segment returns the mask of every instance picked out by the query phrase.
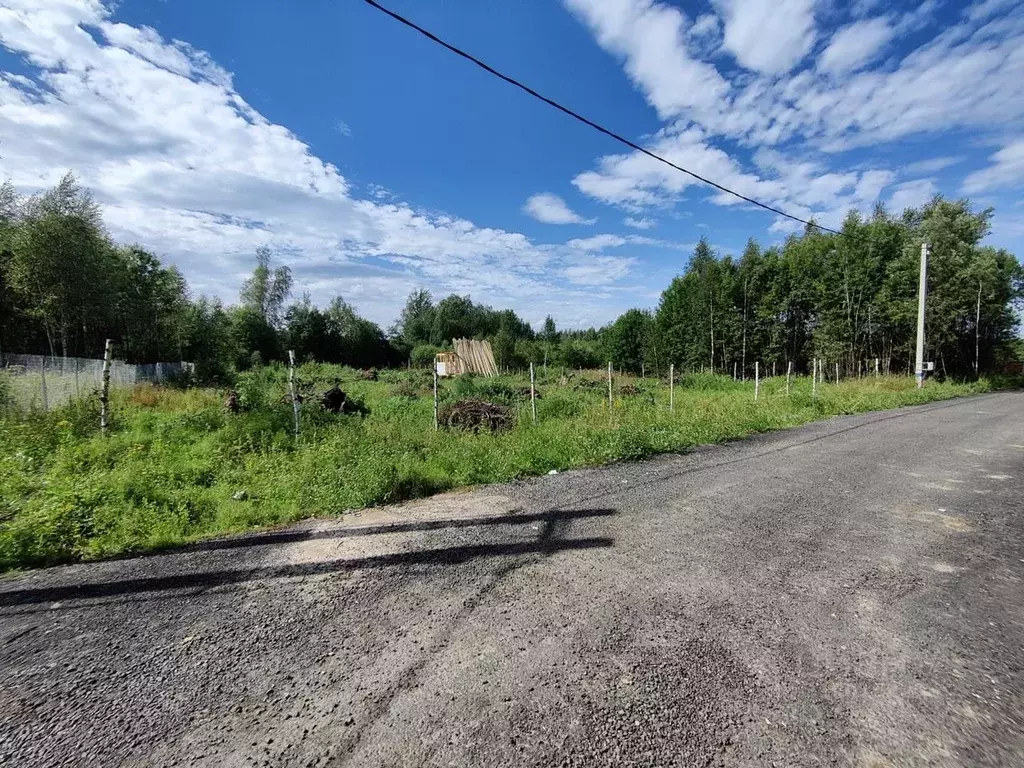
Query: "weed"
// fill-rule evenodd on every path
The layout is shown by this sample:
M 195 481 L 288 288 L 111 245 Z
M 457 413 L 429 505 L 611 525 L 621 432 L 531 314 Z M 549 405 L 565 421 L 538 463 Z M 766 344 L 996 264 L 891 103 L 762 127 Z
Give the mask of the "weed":
M 753 402 L 753 385 L 710 374 L 682 376 L 676 383 L 675 412 L 669 413 L 666 385 L 616 375 L 611 409 L 602 372 L 590 372 L 560 385 L 552 379 L 537 404 L 538 423 L 531 423 L 526 377 L 464 377 L 440 382 L 443 402 L 474 396 L 506 404 L 513 417 L 513 427 L 504 433 L 434 430 L 430 371 L 382 371 L 375 382 L 360 372 L 337 366 L 305 364 L 297 371 L 304 392 L 310 393 L 302 409 L 302 434 L 296 442 L 285 367 L 271 365 L 239 376 L 236 386 L 245 409 L 236 415 L 225 412 L 223 392 L 145 387 L 112 393 L 113 429 L 108 437 L 99 436 L 96 398 L 85 398 L 55 412 L 0 416 L 0 569 L 94 558 L 155 547 L 421 496 L 461 485 L 503 481 L 524 475 L 642 457 L 790 426 L 838 414 L 890 408 L 987 390 L 987 381 L 965 384 L 931 382 L 921 391 L 907 378 L 866 379 L 822 386 L 813 398 L 809 378 L 795 378 L 787 396 L 784 377 L 762 381 L 759 402 Z M 368 417 L 328 413 L 316 400 L 337 381 L 371 410 Z

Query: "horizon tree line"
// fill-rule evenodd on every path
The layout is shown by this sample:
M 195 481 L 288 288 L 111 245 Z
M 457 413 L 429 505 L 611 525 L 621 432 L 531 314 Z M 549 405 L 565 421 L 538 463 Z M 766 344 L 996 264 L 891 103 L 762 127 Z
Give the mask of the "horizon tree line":
M 70 172 L 53 188 L 31 197 L 21 197 L 9 182 L 0 186 L 0 356 L 14 352 L 85 357 L 100 357 L 105 338 L 115 338 L 120 355 L 130 362 L 193 360 L 201 380 L 228 380 L 235 371 L 284 359 L 289 348 L 301 359 L 369 367 L 428 364 L 455 337 L 490 339 L 500 368 L 520 369 L 532 362 L 573 369 L 607 365 L 633 373 L 702 370 L 749 376 L 755 361 L 807 373 L 815 357 L 838 363 L 845 375 L 856 374 L 877 357 L 887 372 L 912 370 L 916 328 L 918 257 L 921 241 L 931 244 L 926 330 L 927 355 L 946 376 L 981 375 L 1019 357 L 1018 314 L 1024 290 L 1024 269 L 1009 251 L 980 244 L 991 228 L 992 208 L 974 212 L 969 200 L 934 200 L 895 216 L 879 204 L 869 218 L 850 212 L 837 235 L 812 226 L 767 249 L 750 239 L 740 255 L 716 252 L 704 237 L 652 309 L 630 309 L 601 329 L 559 330 L 549 315 L 538 332 L 511 309 L 496 309 L 455 293 L 436 301 L 426 288 L 413 290 L 394 325 L 386 332 L 337 295 L 321 310 L 306 293 L 292 301 L 293 279 L 288 266 L 274 266 L 270 248 L 257 248 L 253 274 L 240 286 L 237 305 L 202 296 L 191 298 L 185 277 L 141 246 L 115 244 L 105 229 L 99 206 Z

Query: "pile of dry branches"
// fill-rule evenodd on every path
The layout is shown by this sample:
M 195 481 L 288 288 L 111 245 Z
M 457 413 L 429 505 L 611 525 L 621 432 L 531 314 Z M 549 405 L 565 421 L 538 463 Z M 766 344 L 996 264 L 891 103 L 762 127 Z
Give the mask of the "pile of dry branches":
M 512 413 L 506 406 L 475 399 L 467 399 L 443 406 L 439 409 L 438 416 L 439 424 L 449 429 L 459 429 L 479 432 L 482 428 L 493 432 L 503 431 L 512 427 Z

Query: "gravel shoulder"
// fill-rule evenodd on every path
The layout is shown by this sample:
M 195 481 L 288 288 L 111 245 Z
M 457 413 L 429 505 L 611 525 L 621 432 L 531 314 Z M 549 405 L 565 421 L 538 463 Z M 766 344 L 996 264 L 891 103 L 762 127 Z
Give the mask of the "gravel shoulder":
M 281 530 L 204 543 L 160 555 L 56 568 L 0 580 L 0 766 L 394 766 L 453 765 L 1002 766 L 1024 764 L 1024 394 L 1004 393 L 833 420 L 680 455 L 491 486 Z

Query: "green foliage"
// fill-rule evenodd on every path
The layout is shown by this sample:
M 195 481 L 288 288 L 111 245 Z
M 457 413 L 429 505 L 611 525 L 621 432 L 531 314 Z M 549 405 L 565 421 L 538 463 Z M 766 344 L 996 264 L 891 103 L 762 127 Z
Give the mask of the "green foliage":
M 189 540 L 404 499 L 462 485 L 508 480 L 523 475 L 639 457 L 800 423 L 827 416 L 928 401 L 986 389 L 985 381 L 969 385 L 933 382 L 919 392 L 908 378 L 867 379 L 822 387 L 816 400 L 811 398 L 808 378 L 795 379 L 791 397 L 786 397 L 782 378 L 762 382 L 761 401 L 753 403 L 751 383 L 736 383 L 726 376 L 692 375 L 677 383 L 675 413 L 668 413 L 666 386 L 617 375 L 615 387 L 638 386 L 651 397 L 616 395 L 610 413 L 602 382 L 592 389 L 545 385 L 538 406 L 538 424 L 532 424 L 522 392 L 529 382 L 525 377 L 463 377 L 442 382 L 442 397 L 448 401 L 470 395 L 511 405 L 519 417 L 514 430 L 498 435 L 433 432 L 431 397 L 395 397 L 394 387 L 405 384 L 422 393 L 430 378 L 422 371 L 391 371 L 379 381 L 365 381 L 354 368 L 311 363 L 298 367 L 299 387 L 304 396 L 301 440 L 294 440 L 285 366 L 274 364 L 238 375 L 237 388 L 246 408 L 237 415 L 224 411 L 224 391 L 163 389 L 146 386 L 113 395 L 114 428 L 107 439 L 97 435 L 95 403 L 86 401 L 52 413 L 0 419 L 0 569 L 100 557 L 160 547 Z M 335 415 L 319 409 L 316 396 L 336 382 L 371 408 L 370 417 Z
M 700 241 L 684 274 L 674 279 L 662 295 L 656 318 L 656 340 L 664 357 L 680 370 L 736 371 L 741 378 L 752 376 L 754 361 L 783 367 L 791 361 L 797 371 L 810 371 L 815 357 L 839 364 L 845 375 L 854 375 L 877 357 L 885 370 L 905 372 L 911 367 L 916 334 L 917 282 L 921 241 L 931 243 L 926 328 L 927 359 L 934 360 L 941 376 L 975 375 L 995 369 L 1015 335 L 1024 269 L 1011 254 L 979 244 L 989 230 L 990 210 L 973 212 L 968 201 L 936 200 L 896 218 L 879 207 L 867 221 L 854 212 L 848 215 L 838 236 L 811 228 L 801 237 L 791 237 L 782 248 L 763 251 L 751 240 L 739 261 L 715 254 L 706 240 Z M 616 338 L 615 325 L 606 335 Z
M 432 368 L 436 354 L 442 350 L 442 348 L 431 344 L 422 344 L 413 348 L 410 354 L 410 362 L 412 366 Z

